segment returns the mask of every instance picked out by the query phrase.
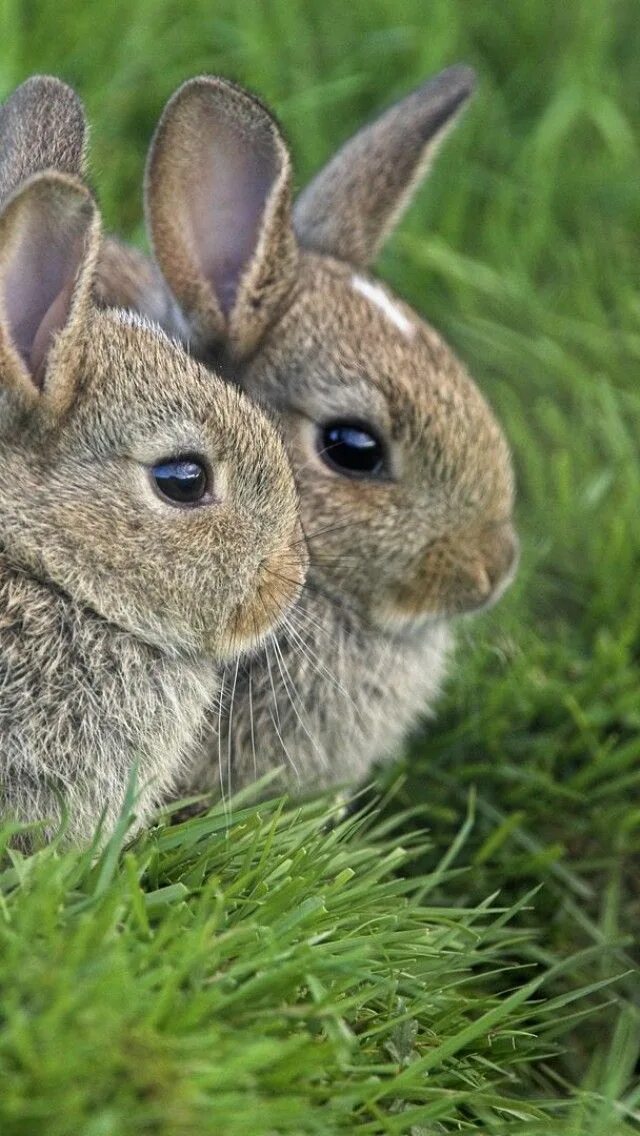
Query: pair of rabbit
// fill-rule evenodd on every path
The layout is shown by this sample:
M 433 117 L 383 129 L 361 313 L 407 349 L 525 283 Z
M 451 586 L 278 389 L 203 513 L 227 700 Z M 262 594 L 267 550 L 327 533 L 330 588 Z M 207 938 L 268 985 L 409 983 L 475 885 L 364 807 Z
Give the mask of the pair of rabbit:
M 277 416 L 295 476 L 310 563 L 306 586 L 274 638 L 223 674 L 224 697 L 210 719 L 192 787 L 241 786 L 279 764 L 294 790 L 360 780 L 374 762 L 394 754 L 421 714 L 430 710 L 442 681 L 452 641 L 451 618 L 496 601 L 514 575 L 518 547 L 512 521 L 514 487 L 509 447 L 485 400 L 441 337 L 367 271 L 473 90 L 473 72 L 455 65 L 420 87 L 351 138 L 293 203 L 290 153 L 275 118 L 257 98 L 224 79 L 203 76 L 185 83 L 170 100 L 160 120 L 148 156 L 144 207 L 156 262 L 117 242 L 106 242 L 100 259 L 99 287 L 102 298 L 145 314 L 185 341 L 195 356 Z
M 138 824 L 147 819 L 155 803 L 174 791 L 200 742 L 206 709 L 219 687 L 220 666 L 268 635 L 298 593 L 307 566 L 299 523 L 297 495 L 288 459 L 275 427 L 253 401 L 191 358 L 156 326 L 120 308 L 97 304 L 94 287 L 101 240 L 99 211 L 84 181 L 85 118 L 76 94 L 57 80 L 40 77 L 25 82 L 0 109 L 0 661 L 0 813 L 22 822 L 47 822 L 52 833 L 66 813 L 68 839 L 91 842 L 100 820 L 108 833 L 122 809 L 134 764 L 138 766 Z

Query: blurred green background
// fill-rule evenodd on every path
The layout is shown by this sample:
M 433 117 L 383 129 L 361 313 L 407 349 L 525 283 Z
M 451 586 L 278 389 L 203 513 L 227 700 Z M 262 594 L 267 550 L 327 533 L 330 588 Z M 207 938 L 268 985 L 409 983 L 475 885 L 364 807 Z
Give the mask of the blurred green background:
M 393 808 L 423 800 L 437 851 L 447 847 L 475 791 L 475 822 L 465 850 L 471 866 L 447 897 L 463 904 L 497 889 L 511 898 L 531 883 L 545 883 L 529 918 L 540 928 L 540 951 L 568 951 L 589 943 L 601 948 L 591 972 L 601 975 L 632 969 L 640 907 L 640 447 L 640 310 L 638 236 L 640 229 L 640 10 L 637 0 L 517 0 L 509 5 L 492 0 L 103 0 L 3 0 L 0 21 L 0 96 L 34 71 L 53 71 L 78 88 L 92 120 L 92 174 L 109 226 L 141 243 L 141 182 L 146 146 L 164 103 L 180 81 L 199 72 L 223 73 L 256 91 L 278 113 L 294 150 L 299 186 L 366 118 L 443 66 L 465 60 L 479 71 L 478 95 L 380 261 L 379 272 L 452 341 L 490 398 L 512 442 L 518 474 L 523 561 L 518 583 L 493 614 L 462 625 L 458 656 L 438 720 L 414 745 L 396 778 Z M 618 987 L 618 1000 L 636 997 L 632 973 Z

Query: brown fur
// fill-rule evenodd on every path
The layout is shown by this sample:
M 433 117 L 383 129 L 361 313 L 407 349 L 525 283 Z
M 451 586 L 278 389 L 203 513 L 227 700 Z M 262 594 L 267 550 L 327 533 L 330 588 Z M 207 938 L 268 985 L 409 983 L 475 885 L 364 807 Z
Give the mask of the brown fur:
M 256 644 L 282 616 L 299 591 L 307 558 L 300 537 L 295 487 L 281 441 L 270 422 L 245 396 L 194 361 L 158 329 L 123 311 L 98 309 L 93 296 L 94 271 L 100 245 L 100 218 L 92 198 L 78 176 L 49 169 L 69 147 L 62 146 L 54 124 L 48 152 L 46 132 L 40 132 L 32 163 L 50 172 L 30 171 L 26 160 L 2 171 L 9 196 L 0 206 L 0 634 L 0 814 L 53 825 L 68 810 L 68 838 L 88 841 L 103 813 L 108 832 L 119 814 L 134 763 L 138 765 L 138 823 L 184 774 L 203 729 L 204 711 L 219 685 L 219 664 Z M 202 507 L 176 508 L 153 489 L 150 466 L 181 453 L 202 455 L 212 473 L 211 492 Z M 26 104 L 20 87 L 15 97 L 19 113 L 0 113 L 0 155 L 13 155 L 31 137 L 30 124 L 39 119 L 33 79 Z M 47 78 L 40 87 L 48 109 L 59 93 L 62 108 L 69 106 L 69 89 Z
M 95 297 L 101 305 L 108 306 L 112 297 L 117 296 L 118 306 L 138 313 L 148 320 L 168 328 L 181 326 L 179 309 L 172 298 L 156 265 L 140 251 L 109 236 L 103 243 L 100 256 L 100 271 L 95 283 Z M 184 324 L 184 335 L 188 330 Z
M 46 76 L 35 76 L 22 84 L 0 108 L 0 202 L 5 200 L 18 186 L 35 173 L 50 169 L 73 175 L 83 173 L 86 154 L 87 130 L 82 107 L 73 90 L 55 78 Z
M 364 266 L 370 263 L 392 229 L 399 221 L 420 182 L 426 175 L 436 153 L 473 91 L 475 78 L 471 67 L 455 66 L 440 73 L 393 106 L 349 140 L 297 199 L 294 217 L 295 227 L 306 247 L 336 256 L 354 265 Z M 357 198 L 358 210 L 352 207 Z
M 233 98 L 229 98 L 230 85 L 222 79 L 194 79 L 175 93 L 159 125 L 147 172 L 147 208 L 155 245 L 172 249 L 172 285 L 190 319 L 191 332 L 204 343 L 224 340 L 234 355 L 245 355 L 254 349 L 295 282 L 298 248 L 290 223 L 291 175 L 289 153 L 270 115 L 255 115 L 255 100 L 240 88 L 233 86 Z M 218 230 L 211 232 L 206 199 L 212 188 L 223 204 Z M 226 232 L 225 217 L 242 207 L 242 192 L 247 193 L 244 225 Z M 201 146 L 203 136 L 210 139 L 210 146 Z
M 359 267 L 371 261 L 471 91 L 473 78 L 468 68 L 452 68 L 407 97 L 350 140 L 300 197 L 294 215 L 299 249 L 295 274 L 290 256 L 280 256 L 293 234 L 293 218 L 278 213 L 284 231 L 264 242 L 262 226 L 288 196 L 282 186 L 291 174 L 276 124 L 259 102 L 220 79 L 198 79 L 184 85 L 168 104 L 152 145 L 147 178 L 148 219 L 158 263 L 190 326 L 194 351 L 224 364 L 226 376 L 278 415 L 296 477 L 310 557 L 309 583 L 275 643 L 254 654 L 249 665 L 228 670 L 210 757 L 203 760 L 202 780 L 214 782 L 216 757 L 226 780 L 234 787 L 284 760 L 293 786 L 305 788 L 363 777 L 373 760 L 393 754 L 421 712 L 428 712 L 440 687 L 451 639 L 450 617 L 488 605 L 502 593 L 514 573 L 518 544 L 512 527 L 513 477 L 508 445 L 484 398 L 440 336 Z M 245 276 L 236 280 L 226 324 L 214 314 L 221 282 L 191 234 L 198 230 L 214 248 L 222 227 L 236 233 L 246 252 L 246 230 L 256 234 L 245 275 L 270 279 L 261 341 L 229 331 L 242 326 Z M 383 479 L 353 479 L 328 468 L 318 451 L 321 424 L 342 418 L 364 421 L 385 440 L 391 468 Z M 271 177 L 272 197 L 262 198 L 239 184 L 236 195 L 219 200 L 218 181 L 245 167 L 236 152 L 229 166 L 230 138 L 220 147 L 218 120 L 222 114 L 226 132 L 235 125 L 234 147 L 243 153 L 249 104 L 254 121 L 249 136 L 263 139 L 262 164 L 255 160 L 250 172 L 262 188 Z M 183 221 L 169 230 L 157 219 L 172 212 Z

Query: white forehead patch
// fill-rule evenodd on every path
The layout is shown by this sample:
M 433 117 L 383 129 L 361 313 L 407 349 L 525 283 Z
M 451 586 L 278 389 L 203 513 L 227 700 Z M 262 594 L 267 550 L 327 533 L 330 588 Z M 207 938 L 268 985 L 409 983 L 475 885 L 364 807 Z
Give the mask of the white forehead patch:
M 412 338 L 416 329 L 414 323 L 408 319 L 395 303 L 389 297 L 381 286 L 372 282 L 354 273 L 351 279 L 351 283 L 354 290 L 362 294 L 384 314 L 386 318 L 396 326 L 406 338 Z

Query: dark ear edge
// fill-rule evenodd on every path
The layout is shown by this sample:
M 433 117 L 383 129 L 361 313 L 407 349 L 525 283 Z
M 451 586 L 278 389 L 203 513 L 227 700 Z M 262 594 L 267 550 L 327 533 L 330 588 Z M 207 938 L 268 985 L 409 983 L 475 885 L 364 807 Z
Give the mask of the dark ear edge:
M 156 259 L 198 342 L 206 347 L 221 343 L 236 359 L 252 351 L 294 283 L 298 253 L 291 220 L 291 167 L 288 149 L 275 119 L 253 95 L 222 78 L 203 76 L 188 81 L 175 93 L 165 108 L 150 148 L 145 183 L 145 212 Z
M 88 190 L 81 181 L 64 174 L 48 172 L 29 179 L 7 203 L 0 217 L 0 385 L 13 391 L 28 405 L 43 403 L 50 412 L 62 412 L 73 399 L 93 304 L 91 295 L 94 270 L 100 242 L 100 220 L 97 208 Z
M 363 267 L 370 263 L 405 211 L 440 145 L 455 124 L 475 88 L 475 72 L 467 65 L 456 65 L 443 71 L 392 106 L 348 140 L 298 197 L 294 210 L 294 227 L 302 246 Z

